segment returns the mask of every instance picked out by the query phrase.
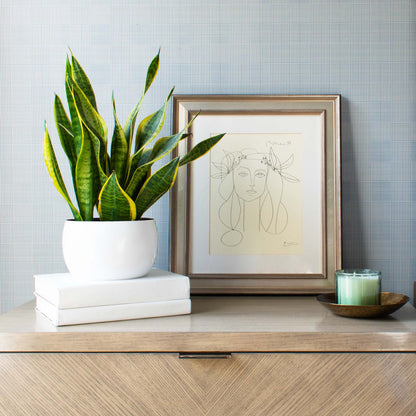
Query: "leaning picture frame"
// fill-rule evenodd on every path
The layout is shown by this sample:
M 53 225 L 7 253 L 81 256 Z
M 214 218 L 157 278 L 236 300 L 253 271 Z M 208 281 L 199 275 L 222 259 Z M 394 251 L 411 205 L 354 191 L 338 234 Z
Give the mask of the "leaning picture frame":
M 222 140 L 204 157 L 179 170 L 176 183 L 171 192 L 170 244 L 170 270 L 190 277 L 192 294 L 311 294 L 335 291 L 335 270 L 341 268 L 341 193 L 340 138 L 340 95 L 251 96 L 233 95 L 174 95 L 173 100 L 172 133 L 180 132 L 198 112 L 186 139 L 180 142 L 173 157 L 182 156 L 202 139 L 221 133 L 226 133 Z

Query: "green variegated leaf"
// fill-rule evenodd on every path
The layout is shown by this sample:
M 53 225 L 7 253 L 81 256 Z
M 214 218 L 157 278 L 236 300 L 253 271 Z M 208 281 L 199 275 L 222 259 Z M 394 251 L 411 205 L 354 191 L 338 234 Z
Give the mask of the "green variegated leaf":
M 118 179 L 123 187 L 126 179 L 126 174 L 128 166 L 129 157 L 128 150 L 128 144 L 124 134 L 123 128 L 121 126 L 117 118 L 114 97 L 114 93 L 112 99 L 113 105 L 114 121 L 115 123 L 112 140 L 111 147 L 111 161 L 110 170 L 115 171 Z
M 103 119 L 94 108 L 76 82 L 73 82 L 72 85 L 75 104 L 81 119 L 88 127 L 92 131 L 96 137 L 98 137 L 105 147 L 107 146 L 107 138 L 108 134 L 107 127 Z
M 192 123 L 196 115 L 182 131 L 174 135 L 162 138 L 157 141 L 152 149 L 140 149 L 132 158 L 130 175 L 126 192 L 134 199 L 135 199 L 150 171 L 151 166 L 157 161 L 161 159 L 172 151 L 183 137 L 184 136 L 190 136 L 184 132 Z
M 82 132 L 81 123 L 79 117 L 78 111 L 76 107 L 71 85 L 72 85 L 72 76 L 71 74 L 72 70 L 68 58 L 67 58 L 65 78 L 65 87 L 67 99 L 71 121 L 71 129 L 74 139 L 75 146 L 77 158 L 81 148 L 82 140 Z
M 65 76 L 65 80 L 66 82 L 66 78 L 69 77 L 72 79 L 73 79 L 73 71 L 71 63 L 68 56 L 66 56 Z
M 185 135 L 184 133 L 180 139 L 180 141 L 181 141 L 193 135 L 191 134 L 193 133 L 186 133 Z
M 157 111 L 151 115 L 145 118 L 139 125 L 136 133 L 135 152 L 143 148 L 155 138 L 158 134 L 163 126 L 165 119 L 167 106 L 168 102 L 172 95 L 174 88 L 172 88 L 163 106 Z
M 149 162 L 153 163 L 159 160 L 171 152 L 183 138 L 187 137 L 191 134 L 184 133 L 191 125 L 199 113 L 198 112 L 191 120 L 179 133 L 166 137 L 161 138 L 157 140 L 153 147 L 149 160 Z
M 65 127 L 66 129 L 72 133 L 72 127 L 70 119 L 69 119 L 65 109 L 64 108 L 61 100 L 59 96 L 55 94 L 54 107 L 54 109 L 55 121 L 57 125 L 59 124 Z
M 145 182 L 147 178 L 151 168 L 151 164 L 146 164 L 136 168 L 132 176 L 129 181 L 128 185 L 126 189 L 127 194 L 134 200 L 137 196 L 140 190 Z
M 79 63 L 76 59 L 71 53 L 72 67 L 72 71 L 73 79 L 84 93 L 95 110 L 97 111 L 97 108 L 95 95 L 89 79 L 85 72 Z
M 100 188 L 104 185 L 108 178 L 103 169 L 101 165 L 106 164 L 102 161 L 108 156 L 102 146 L 100 141 L 88 128 L 85 124 L 83 124 L 84 134 L 88 134 L 90 139 L 91 139 L 94 151 L 96 164 L 98 169 L 99 176 Z
M 74 177 L 75 169 L 77 158 L 77 152 L 75 143 L 74 138 L 72 132 L 72 126 L 60 99 L 59 96 L 55 95 L 54 107 L 54 111 L 55 121 L 59 137 L 63 148 L 68 158 L 70 165 L 73 177 Z
M 202 156 L 206 153 L 217 143 L 218 143 L 225 134 L 221 134 L 204 140 L 199 143 L 188 152 L 180 161 L 180 166 L 185 165 L 197 159 Z
M 147 73 L 145 85 L 143 92 L 139 101 L 131 112 L 124 127 L 124 133 L 129 145 L 129 153 L 130 153 L 133 134 L 135 123 L 137 116 L 139 110 L 141 106 L 145 95 L 147 91 L 153 82 L 157 74 L 159 66 L 159 62 L 160 48 L 158 53 L 153 59 L 151 63 L 148 68 Z
M 50 176 L 54 185 L 60 194 L 61 194 L 68 204 L 71 210 L 75 220 L 82 221 L 83 219 L 80 214 L 71 201 L 62 178 L 58 163 L 57 162 L 55 154 L 50 138 L 47 127 L 45 122 L 45 133 L 43 143 L 43 148 L 45 163 Z
M 153 149 L 142 149 L 134 155 L 131 159 L 130 171 L 126 187 L 126 191 L 134 200 L 137 195 L 148 176 L 149 175 L 152 163 L 148 163 L 152 150 Z
M 124 127 L 124 133 L 127 140 L 128 141 L 129 153 L 130 154 L 134 129 L 137 116 L 138 112 L 140 108 L 144 98 L 144 94 L 143 94 L 140 100 L 131 113 Z
M 173 92 L 173 88 L 161 108 L 143 120 L 137 128 L 135 152 L 131 157 L 133 133 L 137 116 L 145 95 L 155 79 L 159 66 L 159 51 L 149 66 L 141 98 L 130 114 L 123 130 L 117 117 L 114 96 L 112 101 L 115 124 L 111 142 L 111 156 L 107 153 L 108 135 L 106 124 L 98 112 L 94 92 L 86 73 L 73 55 L 67 57 L 65 73 L 65 86 L 69 109 L 68 116 L 59 97 L 55 97 L 55 120 L 62 146 L 69 159 L 79 209 L 76 209 L 70 200 L 61 176 L 46 127 L 44 145 L 45 160 L 50 174 L 56 187 L 69 204 L 75 218 L 79 220 L 92 220 L 95 207 L 99 208 L 99 213 L 102 220 L 133 220 L 138 218 L 164 194 L 170 189 L 175 180 L 179 166 L 187 164 L 206 153 L 223 135 L 210 138 L 198 144 L 182 158 L 178 157 L 165 165 L 152 175 L 152 165 L 167 155 L 178 145 L 179 141 L 191 136 L 186 131 L 194 120 L 196 115 L 181 132 L 158 140 L 153 144 L 153 148 L 147 145 L 157 138 L 165 120 L 168 102 Z
M 147 149 L 142 149 L 134 154 L 131 159 L 131 166 L 132 168 L 136 168 L 146 163 L 150 160 L 150 157 L 152 152 L 152 148 L 145 148 Z
M 81 149 L 78 159 L 75 172 L 76 176 L 76 193 L 78 201 L 78 205 L 82 216 L 84 220 L 89 221 L 93 220 L 93 210 L 98 201 L 98 196 L 100 189 L 100 183 L 99 172 L 96 160 L 96 154 L 94 150 L 93 142 L 87 128 L 83 128 L 83 137 Z
M 148 178 L 141 189 L 135 201 L 137 212 L 137 218 L 141 217 L 145 211 L 149 208 L 172 187 L 175 181 L 179 165 L 179 157 L 177 157 L 161 168 Z
M 99 195 L 98 211 L 101 221 L 128 221 L 136 219 L 136 207 L 134 202 L 120 186 L 114 171 L 104 185 Z
M 149 161 L 151 153 L 152 153 L 152 149 L 148 148 L 150 149 L 142 149 L 134 154 L 131 158 L 130 163 L 130 169 L 127 183 L 129 183 L 132 176 L 137 168 L 145 164 Z
M 181 133 L 173 135 L 167 137 L 163 137 L 158 140 L 153 147 L 150 159 L 153 163 L 154 162 L 160 159 L 164 156 L 171 152 L 177 145 L 181 138 Z
M 160 48 L 157 54 L 153 59 L 148 68 L 146 78 L 144 93 L 146 93 L 148 89 L 149 89 L 155 78 L 157 74 L 159 68 Z

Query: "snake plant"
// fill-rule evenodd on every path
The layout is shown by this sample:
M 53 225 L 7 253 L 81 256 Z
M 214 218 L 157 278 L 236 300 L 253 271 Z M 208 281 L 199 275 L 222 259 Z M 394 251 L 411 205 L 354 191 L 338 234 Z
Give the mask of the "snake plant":
M 167 155 L 177 146 L 179 142 L 189 136 L 187 130 L 195 118 L 179 133 L 156 139 L 164 123 L 168 102 L 173 92 L 173 87 L 162 106 L 155 112 L 142 120 L 135 131 L 136 120 L 145 95 L 157 75 L 159 64 L 160 50 L 148 67 L 144 88 L 139 101 L 130 113 L 124 127 L 119 123 L 113 94 L 112 101 L 114 121 L 110 153 L 108 153 L 108 130 L 105 122 L 98 112 L 94 91 L 84 70 L 72 53 L 67 57 L 65 72 L 65 90 L 69 113 L 69 117 L 59 96 L 55 94 L 54 107 L 55 123 L 62 147 L 68 158 L 78 207 L 74 205 L 69 196 L 58 165 L 46 123 L 43 145 L 45 162 L 49 173 L 56 188 L 68 203 L 75 220 L 82 221 L 92 221 L 95 207 L 102 221 L 125 221 L 140 219 L 146 210 L 173 186 L 177 175 L 178 168 L 191 162 L 206 153 L 222 138 L 224 134 L 208 138 L 200 142 L 182 157 L 176 157 L 156 171 L 152 172 L 153 164 Z

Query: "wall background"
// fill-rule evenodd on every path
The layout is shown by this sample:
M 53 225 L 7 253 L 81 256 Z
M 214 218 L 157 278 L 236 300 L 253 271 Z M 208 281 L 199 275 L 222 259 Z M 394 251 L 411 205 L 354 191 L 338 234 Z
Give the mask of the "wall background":
M 124 121 L 139 97 L 148 63 L 162 46 L 160 73 L 145 102 L 142 114 L 149 114 L 157 109 L 173 84 L 179 94 L 342 94 L 342 161 L 344 266 L 356 267 L 365 266 L 383 270 L 383 289 L 411 295 L 416 267 L 416 102 L 416 2 L 412 0 L 212 0 L 208 2 L 199 0 L 70 0 L 1 0 L 0 7 L 0 274 L 1 312 L 6 311 L 32 298 L 33 274 L 64 271 L 60 243 L 63 220 L 70 216 L 70 211 L 53 186 L 44 167 L 42 152 L 43 120 L 47 119 L 62 168 L 67 162 L 57 147 L 58 140 L 53 119 L 53 92 L 64 98 L 64 73 L 65 55 L 70 47 L 89 75 L 96 91 L 99 108 L 112 128 L 111 93 L 114 88 L 119 118 Z M 169 201 L 165 196 L 150 213 L 158 222 L 160 245 L 156 266 L 168 268 L 168 241 Z M 171 131 L 169 118 L 162 133 Z

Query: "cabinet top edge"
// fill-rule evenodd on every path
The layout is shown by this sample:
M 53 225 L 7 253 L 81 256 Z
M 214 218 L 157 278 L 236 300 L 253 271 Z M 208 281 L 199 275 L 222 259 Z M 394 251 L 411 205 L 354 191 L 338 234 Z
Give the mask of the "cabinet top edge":
M 314 296 L 197 296 L 192 298 L 192 314 L 188 315 L 58 327 L 53 326 L 44 316 L 34 310 L 34 301 L 30 302 L 0 316 L 0 351 L 64 351 L 68 352 L 87 351 L 165 352 L 208 351 L 309 351 L 313 352 L 338 351 L 416 351 L 416 311 L 412 305 L 407 304 L 388 318 L 367 320 L 343 318 L 334 315 L 317 302 Z

